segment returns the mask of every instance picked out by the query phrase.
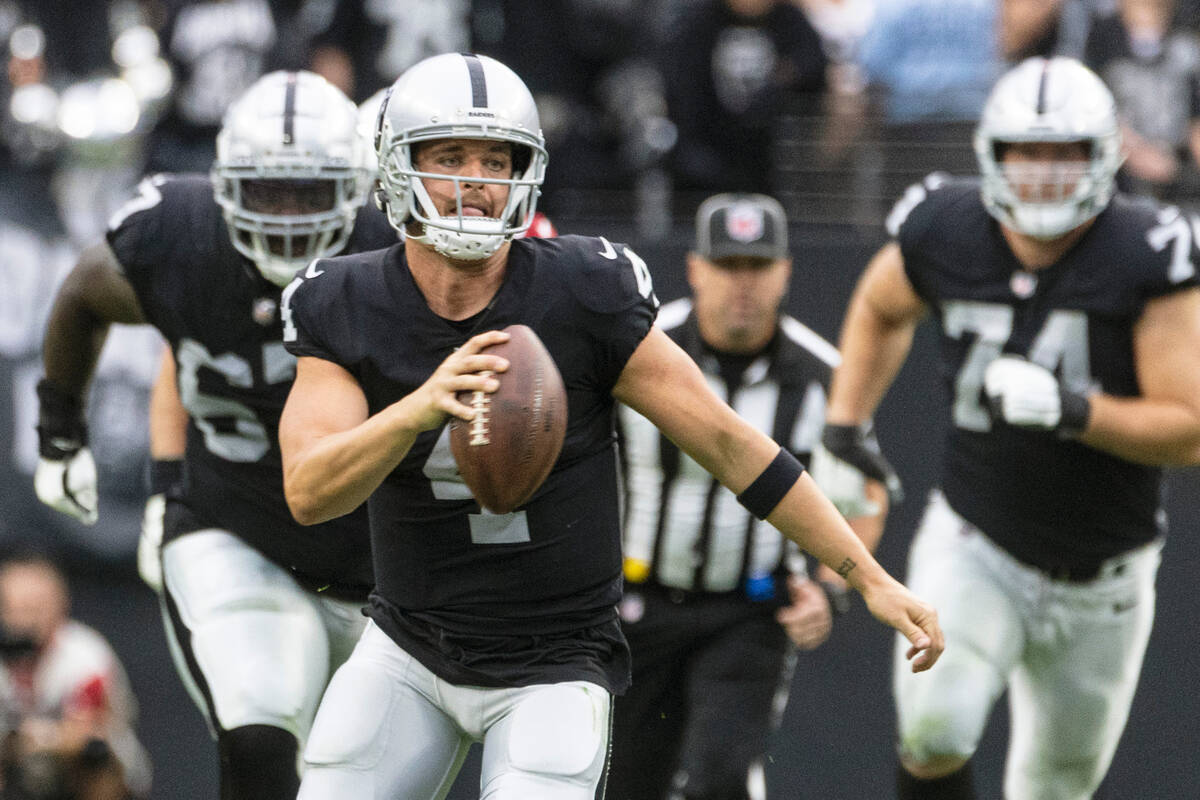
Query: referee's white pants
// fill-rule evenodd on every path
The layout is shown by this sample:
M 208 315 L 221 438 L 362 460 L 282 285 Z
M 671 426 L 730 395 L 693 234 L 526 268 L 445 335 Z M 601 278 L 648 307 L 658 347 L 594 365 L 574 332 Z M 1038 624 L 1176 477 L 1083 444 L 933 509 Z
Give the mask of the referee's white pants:
M 1106 561 L 1096 579 L 1085 583 L 1058 582 L 1012 557 L 955 513 L 938 491 L 933 493 L 909 555 L 907 586 L 937 609 L 947 646 L 936 665 L 925 673 L 912 674 L 904 657 L 909 642 L 897 638 L 893 674 L 901 753 L 919 763 L 937 756 L 969 757 L 976 749 L 994 703 L 1006 687 L 1009 691 L 1011 734 L 1005 776 L 1005 796 L 1013 800 L 1085 800 L 1091 797 L 1108 769 L 1130 710 L 1154 616 L 1156 571 L 1160 562 L 1161 541 L 1153 542 Z
M 593 800 L 606 769 L 610 724 L 611 697 L 605 689 L 589 682 L 568 682 L 511 689 L 456 686 L 438 678 L 401 648 L 371 622 L 351 657 L 337 672 L 322 701 L 304 756 L 306 767 L 298 800 L 441 800 L 449 790 L 472 741 L 483 742 L 480 800 Z

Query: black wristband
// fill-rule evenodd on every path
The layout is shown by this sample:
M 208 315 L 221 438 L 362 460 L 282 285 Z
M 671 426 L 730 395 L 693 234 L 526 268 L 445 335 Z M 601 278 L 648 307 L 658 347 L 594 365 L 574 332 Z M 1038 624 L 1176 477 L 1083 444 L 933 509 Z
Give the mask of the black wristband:
M 736 499 L 755 516 L 763 521 L 771 513 L 804 472 L 803 467 L 797 459 L 784 448 L 781 448 L 775 458 L 745 490 Z
M 147 479 L 149 495 L 165 494 L 173 488 L 182 484 L 183 476 L 183 460 L 164 460 L 154 459 L 149 462 Z
M 1056 429 L 1061 436 L 1071 438 L 1079 436 L 1086 428 L 1090 418 L 1091 406 L 1089 397 L 1082 393 L 1069 390 L 1060 381 L 1060 420 Z
M 39 439 L 39 453 L 42 458 L 57 460 L 68 458 L 87 444 L 87 431 L 82 412 L 82 405 L 79 399 L 57 388 L 48 379 L 44 378 L 37 383 L 36 390 L 39 403 L 39 415 L 37 428 Z

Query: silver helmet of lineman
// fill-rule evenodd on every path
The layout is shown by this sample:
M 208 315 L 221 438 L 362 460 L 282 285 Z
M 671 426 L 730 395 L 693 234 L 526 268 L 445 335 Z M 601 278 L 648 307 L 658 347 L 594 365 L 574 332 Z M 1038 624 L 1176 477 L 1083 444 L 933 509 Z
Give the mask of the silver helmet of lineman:
M 455 260 L 480 260 L 496 252 L 505 242 L 524 232 L 532 220 L 545 172 L 547 156 L 536 106 L 527 86 L 511 69 L 487 56 L 454 53 L 435 56 L 418 62 L 393 83 L 378 119 L 375 142 L 380 188 L 375 197 L 396 229 Z M 416 171 L 413 159 L 414 144 L 446 137 L 505 141 L 513 144 L 513 171 L 510 179 L 470 177 L 466 182 L 504 184 L 509 188 L 507 203 L 498 219 L 462 215 L 462 178 Z M 421 181 L 425 178 L 454 181 L 459 212 L 441 216 Z M 421 233 L 414 235 L 404 228 L 410 220 L 418 223 Z
M 276 71 L 263 76 L 228 107 L 217 139 L 212 178 L 216 200 L 221 207 L 235 248 L 253 262 L 265 279 L 284 287 L 313 259 L 337 254 L 345 247 L 353 228 L 356 213 L 369 190 L 367 146 L 357 129 L 357 107 L 338 89 L 316 73 Z
M 1096 216 L 1105 208 L 1113 195 L 1115 175 L 1122 162 L 1120 135 L 1113 96 L 1099 77 L 1077 60 L 1061 57 L 1039 58 L 1026 60 L 1001 77 L 991 92 L 975 134 L 974 145 L 982 175 L 982 198 L 990 214 L 1003 224 L 1025 235 L 1042 239 L 1056 238 Z M 1005 165 L 998 155 L 1006 142 L 1083 142 L 1088 150 L 1088 163 L 1056 162 L 1048 173 L 1037 165 Z M 1041 186 L 1040 191 L 1022 197 L 1017 188 L 1022 184 Z

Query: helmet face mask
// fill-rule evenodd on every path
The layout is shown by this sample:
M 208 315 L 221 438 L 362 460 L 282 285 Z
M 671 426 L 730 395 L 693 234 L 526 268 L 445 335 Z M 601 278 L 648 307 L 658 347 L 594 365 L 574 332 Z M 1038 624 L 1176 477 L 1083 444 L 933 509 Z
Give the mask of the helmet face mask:
M 395 228 L 449 258 L 459 260 L 479 260 L 494 254 L 504 243 L 524 233 L 532 220 L 545 172 L 547 156 L 532 95 L 517 75 L 500 63 L 484 56 L 445 54 L 418 63 L 397 80 L 385 100 L 376 131 L 376 153 L 380 167 L 377 198 Z M 509 177 L 479 177 L 418 170 L 415 155 L 421 144 L 449 139 L 510 143 L 513 167 Z M 495 218 L 465 215 L 463 184 L 503 185 L 508 189 L 505 205 Z M 424 181 L 445 181 L 453 184 L 454 208 L 442 216 Z M 411 221 L 419 232 L 407 227 Z
M 217 158 L 212 171 L 215 197 L 222 208 L 234 247 L 252 261 L 266 280 L 283 287 L 313 259 L 335 255 L 345 247 L 368 187 L 365 144 L 357 130 L 357 108 L 337 89 L 312 72 L 275 72 L 261 78 L 228 109 L 217 142 Z
M 1098 215 L 1107 205 L 1114 191 L 1115 174 L 1121 163 L 1119 130 L 1113 98 L 1100 79 L 1079 62 L 1064 58 L 1034 58 L 1023 62 L 1000 79 L 990 95 L 975 135 L 975 148 L 982 175 L 982 196 L 989 213 L 1007 227 L 1032 238 L 1048 240 L 1062 236 Z

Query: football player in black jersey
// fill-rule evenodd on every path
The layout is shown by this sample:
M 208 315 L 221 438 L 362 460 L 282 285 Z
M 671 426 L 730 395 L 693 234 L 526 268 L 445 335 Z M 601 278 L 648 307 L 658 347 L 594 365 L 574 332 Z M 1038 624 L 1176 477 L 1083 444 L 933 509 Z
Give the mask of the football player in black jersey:
M 41 460 L 34 480 L 41 500 L 86 521 L 96 519 L 95 472 L 87 445 L 84 394 L 109 323 L 152 323 L 171 344 L 179 397 L 189 417 L 183 458 L 170 415 L 153 417 L 155 454 L 178 459 L 155 462 L 152 492 L 163 496 L 162 597 L 169 638 L 181 678 L 205 714 L 218 744 L 223 799 L 294 798 L 299 784 L 296 750 L 306 738 L 322 692 L 334 667 L 348 655 L 365 622 L 359 612 L 372 582 L 365 508 L 314 528 L 297 525 L 284 503 L 277 425 L 295 370 L 295 360 L 282 346 L 281 288 L 314 257 L 388 246 L 397 236 L 380 212 L 363 204 L 367 192 L 366 145 L 356 130 L 356 108 L 341 92 L 315 74 L 278 72 L 262 77 L 226 112 L 212 175 L 155 176 L 142 182 L 138 195 L 115 215 L 105 241 L 85 251 L 56 297 L 44 343 L 45 378 L 39 383 Z M 157 557 L 155 542 L 143 539 L 143 560 Z
M 711 392 L 699 370 L 662 331 L 652 327 L 657 305 L 647 265 L 629 248 L 598 237 L 514 238 L 531 220 L 547 160 L 535 105 L 526 85 L 509 68 L 484 56 L 445 53 L 414 65 L 394 83 L 377 125 L 380 198 L 405 242 L 379 252 L 316 261 L 284 293 L 285 342 L 301 358 L 280 426 L 287 502 L 299 521 L 317 524 L 369 501 L 376 576 L 367 631 L 326 692 L 307 746 L 300 798 L 393 797 L 420 800 L 443 797 L 471 741 L 483 741 L 482 792 L 487 798 L 592 798 L 604 781 L 611 696 L 626 689 L 630 660 L 615 611 L 622 587 L 613 415 L 618 398 L 659 425 L 680 447 L 718 475 L 758 517 L 766 517 L 859 589 L 875 615 L 909 635 L 915 670 L 930 666 L 943 648 L 935 612 L 886 574 L 791 455 L 742 420 Z M 507 337 L 498 328 L 525 323 L 541 337 L 562 374 L 568 397 L 567 432 L 560 459 L 530 502 L 510 514 L 487 514 L 474 500 L 458 474 L 449 447 L 448 416 L 471 418 L 472 410 L 455 399 L 456 390 L 494 392 L 508 362 L 480 350 Z
M 681 452 L 646 418 L 621 405 L 618 409 L 624 484 L 623 544 L 625 591 L 619 610 L 633 660 L 631 687 L 615 704 L 609 797 L 616 800 L 648 799 L 728 800 L 747 797 L 748 775 L 757 787 L 770 732 L 784 709 L 795 663 L 795 648 L 811 650 L 828 639 L 835 614 L 848 602 L 843 581 L 824 564 L 811 580 L 804 556 L 773 527 L 756 519 L 702 467 Z M 740 414 L 807 464 L 814 480 L 846 516 L 857 534 L 873 548 L 883 530 L 884 488 L 856 471 L 827 474 L 818 457 L 830 375 L 839 358 L 835 346 L 781 310 L 792 272 L 785 212 L 777 200 L 763 195 L 723 194 L 705 199 L 696 215 L 696 245 L 686 260 L 691 295 L 663 306 L 655 323 L 697 363 L 716 393 Z
M 951 647 L 933 670 L 935 681 L 912 681 L 896 661 L 901 798 L 973 798 L 970 762 L 997 697 L 1009 691 L 1012 725 L 1004 788 L 1006 798 L 1078 800 L 1091 797 L 1108 768 L 1130 708 L 1154 614 L 1155 582 L 1164 524 L 1160 502 L 1160 467 L 1200 462 L 1200 295 L 1196 275 L 1198 221 L 1172 208 L 1112 193 L 1121 150 L 1112 95 L 1098 78 L 1077 61 L 1059 58 L 1024 61 L 995 84 L 975 135 L 982 181 L 932 176 L 906 193 L 887 222 L 894 238 L 870 262 L 852 297 L 841 335 L 842 364 L 833 376 L 826 439 L 830 449 L 854 460 L 857 424 L 872 414 L 904 361 L 920 318 L 929 313 L 940 328 L 940 367 L 949 393 L 948 432 L 940 488 L 933 492 L 909 555 L 909 580 L 916 591 L 935 600 Z

